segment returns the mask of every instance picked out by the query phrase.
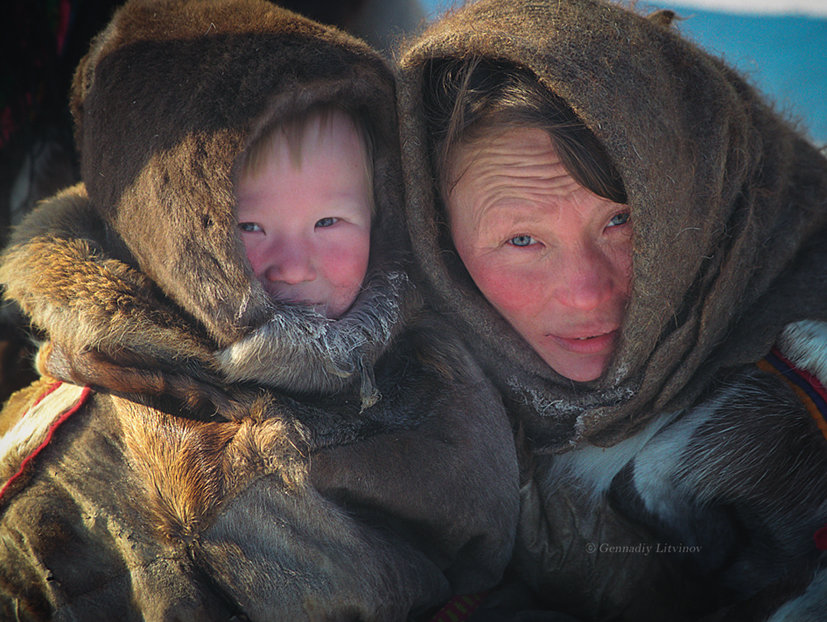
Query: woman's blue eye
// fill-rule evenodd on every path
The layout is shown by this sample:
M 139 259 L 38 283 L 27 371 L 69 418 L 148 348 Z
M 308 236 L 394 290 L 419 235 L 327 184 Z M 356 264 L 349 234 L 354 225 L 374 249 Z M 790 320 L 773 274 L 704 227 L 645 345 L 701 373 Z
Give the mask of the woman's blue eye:
M 243 232 L 258 232 L 262 231 L 261 227 L 257 223 L 251 222 L 243 222 L 238 225 L 239 229 Z
M 609 225 L 610 227 L 615 226 L 620 226 L 628 223 L 631 216 L 629 212 L 622 212 L 617 214 L 610 220 Z
M 536 243 L 532 236 L 528 235 L 519 235 L 511 238 L 508 242 L 510 245 L 518 247 L 526 247 Z
M 315 223 L 315 227 L 324 228 L 329 227 L 333 225 L 338 222 L 338 218 L 332 217 L 327 217 L 321 219 Z

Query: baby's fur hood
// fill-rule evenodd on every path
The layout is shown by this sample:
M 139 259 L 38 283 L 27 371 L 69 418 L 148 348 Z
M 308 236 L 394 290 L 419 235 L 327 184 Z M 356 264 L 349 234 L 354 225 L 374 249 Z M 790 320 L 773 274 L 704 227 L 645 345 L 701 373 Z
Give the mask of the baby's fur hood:
M 359 381 L 365 405 L 375 398 L 371 368 L 417 306 L 406 273 L 407 238 L 398 212 L 402 199 L 392 73 L 378 54 L 361 41 L 260 0 L 130 0 L 117 12 L 108 27 L 96 38 L 76 71 L 71 98 L 83 183 L 42 205 L 17 229 L 6 252 L 0 276 L 8 298 L 19 303 L 39 329 L 70 352 L 93 348 L 103 353 L 141 351 L 169 362 L 170 368 L 188 362 L 225 382 L 251 381 L 295 392 L 332 392 Z M 315 104 L 333 103 L 369 119 L 375 144 L 374 175 L 376 214 L 372 228 L 371 260 L 363 287 L 352 308 L 335 322 L 299 305 L 274 303 L 254 277 L 237 231 L 233 174 L 239 154 L 274 121 Z
M 786 324 L 803 319 L 827 320 L 827 160 L 798 130 L 779 116 L 742 77 L 677 34 L 670 11 L 644 17 L 605 0 L 478 0 L 445 17 L 409 45 L 400 62 L 400 117 L 407 195 L 407 219 L 416 257 L 435 304 L 455 322 L 488 372 L 522 413 L 536 447 L 563 452 L 585 441 L 612 445 L 638 430 L 656 413 L 690 406 L 722 370 L 761 359 Z M 480 294 L 447 239 L 428 147 L 422 95 L 430 65 L 468 57 L 508 62 L 532 72 L 540 84 L 564 99 L 602 143 L 624 181 L 634 225 L 633 288 L 616 354 L 604 377 L 590 383 L 575 383 L 555 373 Z

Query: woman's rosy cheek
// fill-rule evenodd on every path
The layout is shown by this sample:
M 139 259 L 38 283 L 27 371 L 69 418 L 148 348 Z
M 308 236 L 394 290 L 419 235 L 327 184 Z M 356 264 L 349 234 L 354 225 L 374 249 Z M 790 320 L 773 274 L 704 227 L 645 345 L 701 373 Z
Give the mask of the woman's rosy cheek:
M 484 264 L 479 264 L 469 270 L 473 279 L 484 296 L 498 309 L 502 312 L 511 313 L 519 313 L 527 310 L 537 302 L 537 287 L 535 283 L 525 270 L 491 262 Z

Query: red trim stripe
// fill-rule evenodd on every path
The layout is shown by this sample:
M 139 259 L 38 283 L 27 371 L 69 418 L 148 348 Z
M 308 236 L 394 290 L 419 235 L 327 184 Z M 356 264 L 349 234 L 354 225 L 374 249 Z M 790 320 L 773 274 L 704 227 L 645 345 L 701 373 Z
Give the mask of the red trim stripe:
M 776 348 L 773 348 L 771 353 L 786 365 L 796 374 L 807 382 L 812 387 L 813 391 L 827 403 L 827 390 L 816 376 L 804 369 L 797 367 Z
M 823 551 L 827 551 L 827 524 L 816 531 L 814 535 L 814 539 L 817 549 Z
M 0 490 L 0 501 L 16 480 L 22 476 L 28 466 L 36 457 L 49 443 L 58 427 L 63 423 L 83 406 L 91 391 L 90 387 L 84 387 L 77 402 L 50 425 L 45 438 L 37 447 L 36 449 L 23 460 L 18 470 L 3 486 Z M 57 382 L 49 387 L 33 404 L 31 408 L 33 408 L 47 396 L 59 387 L 63 383 Z
M 29 408 L 29 410 L 34 408 L 50 394 L 62 385 L 64 383 L 61 381 L 56 381 L 48 386 L 46 390 L 39 396 Z
M 825 439 L 827 439 L 827 391 L 817 377 L 802 369 L 796 367 L 780 353 L 776 348 L 764 358 L 755 363 L 761 369 L 775 374 L 786 382 L 793 390 L 802 402 L 821 432 Z
M 455 596 L 447 603 L 431 618 L 429 622 L 461 622 L 467 620 L 471 615 L 482 603 L 487 593 L 483 593 L 460 595 Z

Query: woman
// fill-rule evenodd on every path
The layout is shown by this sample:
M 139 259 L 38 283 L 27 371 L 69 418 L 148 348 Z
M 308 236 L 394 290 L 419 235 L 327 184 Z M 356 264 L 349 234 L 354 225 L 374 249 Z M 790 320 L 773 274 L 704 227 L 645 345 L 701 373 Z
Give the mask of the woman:
M 401 62 L 401 114 L 409 228 L 422 274 L 435 304 L 455 323 L 502 394 L 515 425 L 523 475 L 521 518 L 513 568 L 546 607 L 556 607 L 588 619 L 693 619 L 713 611 L 760 620 L 789 600 L 776 619 L 816 619 L 827 602 L 827 576 L 817 573 L 827 518 L 827 446 L 823 414 L 814 408 L 827 378 L 827 295 L 827 161 L 802 135 L 778 116 L 735 72 L 676 35 L 666 11 L 647 18 L 596 0 L 557 2 L 481 0 L 441 20 L 409 47 Z M 786 378 L 802 382 L 815 399 L 800 399 Z

